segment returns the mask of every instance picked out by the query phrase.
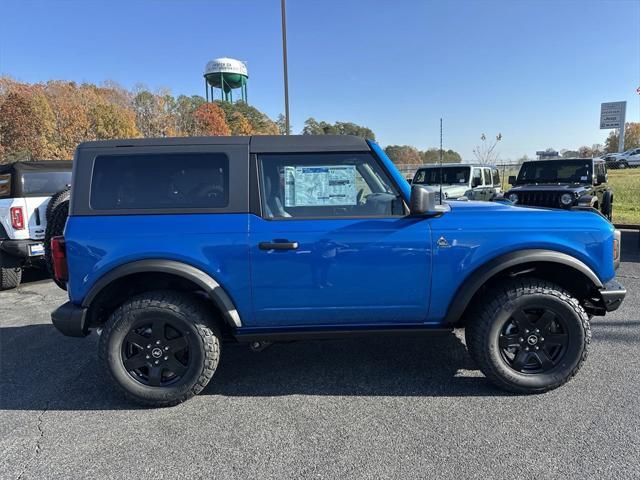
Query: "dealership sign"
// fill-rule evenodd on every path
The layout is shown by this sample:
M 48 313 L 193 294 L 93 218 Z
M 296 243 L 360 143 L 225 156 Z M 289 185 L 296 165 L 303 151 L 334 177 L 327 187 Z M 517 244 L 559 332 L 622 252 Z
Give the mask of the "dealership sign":
M 622 127 L 625 121 L 626 105 L 626 100 L 621 102 L 610 102 L 601 104 L 600 129 L 617 129 Z

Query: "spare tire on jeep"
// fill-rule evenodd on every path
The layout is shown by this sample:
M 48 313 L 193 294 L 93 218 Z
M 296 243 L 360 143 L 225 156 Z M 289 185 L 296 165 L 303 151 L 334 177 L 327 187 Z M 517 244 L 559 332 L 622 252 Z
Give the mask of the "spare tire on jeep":
M 55 208 L 63 202 L 68 201 L 70 197 L 70 187 L 66 187 L 66 188 L 54 194 L 49 201 L 47 205 L 46 212 L 46 218 L 47 222 L 48 222 L 52 212 Z
M 51 253 L 51 238 L 58 236 L 63 235 L 64 230 L 69 210 L 69 205 L 70 189 L 65 189 L 52 197 L 47 209 L 47 224 L 45 232 L 44 245 L 46 267 L 54 281 L 60 288 L 66 290 L 66 285 L 55 279 L 53 263 Z M 54 203 L 54 199 L 56 202 L 49 213 L 49 207 Z

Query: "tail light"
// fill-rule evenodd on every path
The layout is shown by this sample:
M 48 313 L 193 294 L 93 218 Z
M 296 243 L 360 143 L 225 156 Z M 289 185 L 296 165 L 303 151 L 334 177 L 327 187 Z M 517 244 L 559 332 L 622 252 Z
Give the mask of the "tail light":
M 11 223 L 12 227 L 16 230 L 21 230 L 25 228 L 24 217 L 24 211 L 22 207 L 11 207 L 10 210 Z
M 68 270 L 66 252 L 66 244 L 63 236 L 56 236 L 51 239 L 51 253 L 55 279 L 61 282 L 66 282 L 68 279 Z

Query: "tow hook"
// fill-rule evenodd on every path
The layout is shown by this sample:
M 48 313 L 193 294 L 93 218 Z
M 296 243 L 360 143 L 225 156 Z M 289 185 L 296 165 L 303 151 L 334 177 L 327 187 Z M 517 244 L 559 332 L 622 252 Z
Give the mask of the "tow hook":
M 250 343 L 250 349 L 254 352 L 259 352 L 263 350 L 272 345 L 272 342 L 264 341 L 255 341 Z

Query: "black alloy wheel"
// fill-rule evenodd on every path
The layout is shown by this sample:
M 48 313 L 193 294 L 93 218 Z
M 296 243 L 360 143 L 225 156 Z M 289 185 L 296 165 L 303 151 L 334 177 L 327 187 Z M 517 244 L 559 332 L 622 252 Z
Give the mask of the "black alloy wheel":
M 528 307 L 516 310 L 504 325 L 500 333 L 498 342 L 502 359 L 514 370 L 521 373 L 532 374 L 544 373 L 553 370 L 562 360 L 569 342 L 569 336 L 565 321 L 560 314 L 549 309 Z
M 154 319 L 150 321 L 145 321 L 131 329 L 123 340 L 121 356 L 124 367 L 132 378 L 144 385 L 158 387 L 170 385 L 180 380 L 190 366 L 190 337 L 180 330 L 180 326 L 164 319 Z

